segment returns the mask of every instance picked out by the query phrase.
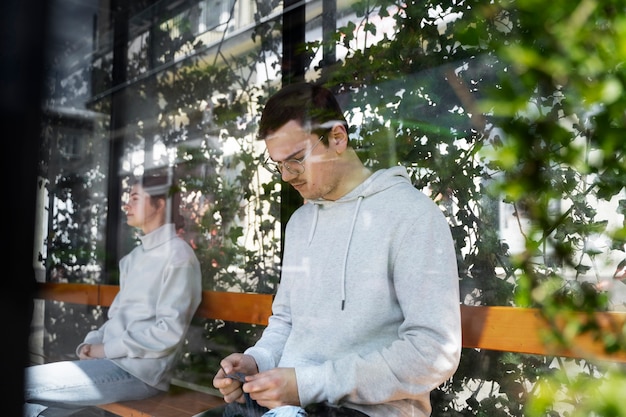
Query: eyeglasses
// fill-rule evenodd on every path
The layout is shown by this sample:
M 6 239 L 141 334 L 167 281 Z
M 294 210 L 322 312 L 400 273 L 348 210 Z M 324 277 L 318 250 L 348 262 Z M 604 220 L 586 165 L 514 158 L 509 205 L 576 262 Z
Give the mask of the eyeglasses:
M 274 162 L 269 159 L 269 156 L 264 162 L 264 166 L 271 172 L 277 175 L 282 175 L 284 168 L 290 173 L 294 175 L 299 175 L 305 172 L 305 168 L 303 163 L 306 158 L 310 156 L 312 152 L 315 148 L 323 139 L 325 135 L 321 135 L 317 142 L 300 158 L 294 158 L 290 159 L 280 162 Z

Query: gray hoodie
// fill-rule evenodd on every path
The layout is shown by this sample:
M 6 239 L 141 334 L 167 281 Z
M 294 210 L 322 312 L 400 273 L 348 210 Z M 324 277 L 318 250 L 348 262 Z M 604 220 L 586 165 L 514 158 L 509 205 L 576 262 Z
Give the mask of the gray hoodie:
M 441 211 L 431 199 L 411 185 L 405 167 L 395 167 L 376 172 L 354 190 L 337 201 L 316 200 L 307 202 L 293 214 L 287 225 L 281 282 L 273 306 L 273 313 L 260 340 L 245 352 L 255 358 L 260 371 L 278 367 L 295 367 L 300 401 L 303 406 L 319 402 L 327 402 L 359 410 L 373 417 L 408 416 L 429 416 L 431 411 L 429 392 L 453 375 L 458 365 L 461 348 L 461 331 L 458 277 L 455 252 L 449 226 Z
M 169 388 L 173 370 L 193 315 L 201 301 L 202 293 L 200 264 L 191 246 L 178 237 L 173 224 L 167 224 L 139 238 L 143 242 L 120 260 L 120 288 L 108 311 L 107 321 L 98 329 L 89 332 L 76 350 L 77 354 L 85 343 L 103 343 L 106 356 L 123 369 L 150 385 L 162 390 Z

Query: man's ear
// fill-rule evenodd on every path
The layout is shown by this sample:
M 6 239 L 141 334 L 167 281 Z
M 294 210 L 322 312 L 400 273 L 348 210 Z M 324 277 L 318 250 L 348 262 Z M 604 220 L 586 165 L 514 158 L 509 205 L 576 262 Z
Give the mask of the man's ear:
M 335 124 L 328 134 L 329 146 L 336 150 L 337 153 L 342 153 L 347 148 L 348 144 L 348 134 L 346 129 L 344 125 L 339 123 Z
M 157 203 L 158 207 L 156 207 L 160 210 L 165 210 L 166 208 L 166 199 L 164 198 L 157 198 Z

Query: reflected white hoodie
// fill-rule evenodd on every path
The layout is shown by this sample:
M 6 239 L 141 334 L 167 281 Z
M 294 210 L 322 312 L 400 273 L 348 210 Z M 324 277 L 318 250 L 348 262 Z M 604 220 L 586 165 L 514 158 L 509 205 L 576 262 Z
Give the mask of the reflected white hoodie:
M 99 328 L 88 333 L 76 352 L 86 343 L 94 344 L 103 343 L 106 356 L 126 371 L 150 385 L 162 390 L 167 390 L 170 384 L 171 374 L 193 315 L 201 301 L 202 289 L 200 265 L 191 246 L 177 236 L 174 224 L 167 224 L 139 238 L 142 243 L 120 260 L 120 289 L 108 311 L 108 320 Z
M 373 417 L 408 416 L 414 417 L 431 415 L 430 392 L 451 376 L 457 368 L 461 350 L 461 330 L 458 276 L 455 251 L 448 223 L 436 203 L 411 185 L 405 167 L 396 167 L 376 172 L 354 190 L 337 201 L 308 201 L 293 214 L 287 225 L 281 282 L 273 304 L 273 314 L 260 340 L 245 352 L 255 358 L 260 371 L 278 367 L 295 367 L 301 405 L 326 402 L 359 410 Z

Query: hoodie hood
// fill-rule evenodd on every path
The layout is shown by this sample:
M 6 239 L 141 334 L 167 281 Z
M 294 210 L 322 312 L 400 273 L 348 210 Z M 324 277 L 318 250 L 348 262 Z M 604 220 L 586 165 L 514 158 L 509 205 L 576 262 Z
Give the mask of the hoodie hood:
M 371 196 L 399 184 L 409 182 L 409 175 L 405 167 L 401 166 L 395 166 L 391 168 L 379 170 L 375 172 L 358 186 L 340 199 L 333 201 L 321 199 L 309 200 L 310 203 L 322 205 L 329 204 L 340 204 Z
M 341 276 L 341 309 L 343 310 L 345 306 L 346 296 L 346 275 L 347 261 L 354 232 L 354 228 L 358 217 L 361 204 L 364 199 L 379 193 L 397 185 L 410 183 L 408 173 L 405 167 L 400 166 L 396 166 L 388 169 L 379 170 L 375 172 L 363 182 L 349 193 L 337 200 L 333 201 L 321 199 L 309 200 L 307 204 L 312 204 L 314 208 L 314 212 L 308 237 L 309 245 L 315 234 L 320 207 L 341 204 L 352 203 L 356 202 L 349 231 L 347 238 L 343 260 L 343 266 Z

